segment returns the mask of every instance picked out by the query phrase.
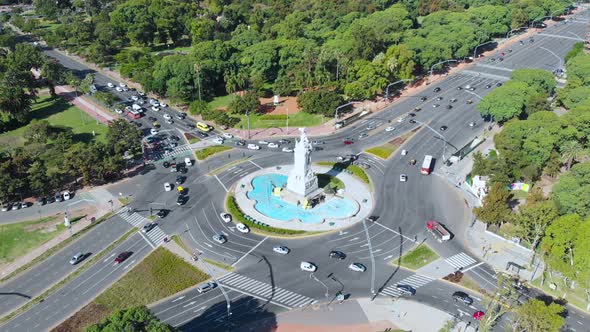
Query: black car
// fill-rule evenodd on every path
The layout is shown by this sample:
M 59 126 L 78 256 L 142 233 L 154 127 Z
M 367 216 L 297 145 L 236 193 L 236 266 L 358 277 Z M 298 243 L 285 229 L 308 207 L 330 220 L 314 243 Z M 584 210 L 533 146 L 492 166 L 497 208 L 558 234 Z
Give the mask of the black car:
M 176 179 L 175 183 L 179 185 L 184 183 L 185 179 L 185 177 L 183 176 L 177 176 Z
M 175 135 L 171 135 L 169 138 L 169 140 L 173 140 L 178 142 L 179 140 L 180 142 L 180 138 L 179 137 Z
M 186 118 L 186 114 L 182 113 L 179 113 L 175 115 L 176 118 L 180 120 L 184 120 Z
M 187 196 L 181 195 L 179 195 L 177 199 L 177 205 L 181 206 L 185 204 L 187 200 Z
M 335 258 L 339 260 L 343 260 L 347 257 L 346 256 L 343 252 L 339 251 L 331 251 L 329 255 L 330 258 Z
M 321 151 L 325 149 L 321 147 L 316 147 L 318 146 L 314 147 L 314 151 Z
M 443 100 L 443 98 L 444 97 L 440 96 L 439 97 L 438 96 L 436 100 L 439 101 Z
M 496 82 L 496 87 L 499 87 L 503 85 L 501 84 L 503 83 L 499 82 L 497 84 Z
M 433 91 L 436 93 L 441 91 L 441 88 L 440 87 L 436 87 Z
M 408 116 L 410 117 L 414 117 L 417 115 L 413 113 L 409 113 Z
M 158 119 L 154 117 L 151 116 L 147 118 L 149 119 L 149 120 L 153 122 L 157 121 Z
M 170 162 L 166 161 L 164 162 L 163 163 L 163 167 L 165 168 L 169 168 L 170 166 Z
M 460 90 L 464 89 L 460 86 L 459 86 L 455 89 Z
M 485 86 L 486 89 L 490 89 L 492 86 L 489 84 Z
M 446 126 L 441 126 L 440 129 L 441 131 L 445 131 L 449 128 Z
M 453 103 L 457 101 L 457 98 L 453 98 L 449 100 L 451 101 L 449 102 L 453 102 Z
M 420 112 L 421 110 L 421 108 L 419 107 L 417 107 L 412 110 L 415 112 Z
M 205 138 L 209 136 L 208 134 L 203 132 L 199 132 L 198 135 L 203 138 Z
M 473 299 L 467 294 L 463 292 L 459 291 L 453 293 L 452 297 L 455 302 L 461 302 L 466 305 L 470 305 L 473 303 Z
M 379 216 L 376 216 L 374 215 L 367 218 L 367 219 L 372 222 L 374 222 L 378 220 L 379 218 Z
M 239 140 L 234 143 L 238 146 L 243 146 L 245 145 L 245 141 L 241 140 Z
M 162 209 L 158 211 L 156 215 L 158 216 L 156 217 L 162 218 L 166 217 L 169 212 L 165 209 Z
M 446 108 L 447 109 L 449 110 L 453 108 L 453 106 L 451 105 L 447 105 Z
M 421 98 L 420 96 L 420 99 L 422 102 L 427 100 L 427 97 L 426 96 L 422 96 Z
M 409 285 L 402 284 L 398 284 L 397 286 L 396 284 L 396 289 L 400 291 L 406 295 L 410 295 L 411 296 L 415 295 L 416 291 L 414 288 Z
M 151 222 L 147 224 L 142 227 L 142 231 L 143 233 L 147 233 L 156 226 L 156 224 Z
M 188 128 L 195 129 L 196 127 L 194 124 L 190 123 L 185 123 L 185 124 Z
M 277 142 L 280 144 L 287 144 L 291 143 L 291 141 L 287 139 L 281 139 Z

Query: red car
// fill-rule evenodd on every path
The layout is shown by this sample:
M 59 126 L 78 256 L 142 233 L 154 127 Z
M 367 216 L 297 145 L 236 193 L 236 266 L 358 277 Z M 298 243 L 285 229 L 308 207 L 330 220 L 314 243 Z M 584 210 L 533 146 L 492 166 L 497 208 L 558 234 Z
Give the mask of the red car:
M 352 140 L 345 140 L 343 143 L 346 145 L 350 145 L 354 143 Z
M 501 52 L 500 54 L 502 57 L 506 55 L 504 52 Z
M 117 264 L 118 264 L 124 261 L 129 257 L 130 257 L 132 253 L 130 252 L 122 252 L 115 258 L 114 263 Z

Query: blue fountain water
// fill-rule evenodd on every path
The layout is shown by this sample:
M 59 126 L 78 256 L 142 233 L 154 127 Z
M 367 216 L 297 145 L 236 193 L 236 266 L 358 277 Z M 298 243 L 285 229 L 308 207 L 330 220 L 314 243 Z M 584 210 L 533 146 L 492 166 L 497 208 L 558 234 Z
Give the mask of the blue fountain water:
M 256 201 L 255 207 L 257 211 L 271 218 L 284 221 L 288 221 L 294 219 L 298 219 L 305 223 L 318 223 L 327 218 L 345 218 L 353 215 L 356 211 L 356 203 L 350 199 L 342 198 L 336 198 L 325 202 L 312 209 L 304 209 L 294 204 L 289 203 L 282 200 L 278 197 L 272 195 L 272 191 L 273 187 L 283 187 L 287 182 L 288 176 L 280 174 L 266 174 L 255 177 L 252 181 L 253 190 L 247 192 L 247 197 Z

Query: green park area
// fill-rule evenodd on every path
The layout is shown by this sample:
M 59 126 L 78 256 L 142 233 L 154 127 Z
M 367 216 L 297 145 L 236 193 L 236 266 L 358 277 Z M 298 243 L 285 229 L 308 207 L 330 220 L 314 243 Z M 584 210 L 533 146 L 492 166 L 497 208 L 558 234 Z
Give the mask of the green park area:
M 250 129 L 265 128 L 271 128 L 290 127 L 311 127 L 321 125 L 323 121 L 323 117 L 321 115 L 305 113 L 301 111 L 296 113 L 288 115 L 288 123 L 287 120 L 287 114 L 254 114 L 250 115 Z M 247 129 L 248 125 L 248 121 L 246 115 L 239 115 L 240 122 L 234 127 L 240 129 Z
M 195 155 L 197 159 L 201 161 L 206 159 L 216 154 L 233 149 L 230 147 L 219 145 L 208 147 L 195 151 Z
M 52 216 L 31 221 L 26 221 L 17 223 L 0 225 L 0 264 L 8 263 L 25 254 L 31 250 L 59 235 L 63 229 L 64 231 L 63 220 L 56 216 Z M 78 220 L 82 217 L 78 216 L 72 219 L 72 223 Z
M 399 147 L 413 136 L 421 127 L 417 127 L 411 131 L 393 139 L 393 140 L 382 145 L 371 148 L 364 151 L 367 153 L 372 154 L 382 159 L 388 159 Z
M 72 105 L 62 98 L 52 98 L 48 95 L 41 95 L 32 106 L 31 118 L 38 120 L 47 120 L 52 127 L 63 128 L 71 128 L 74 140 L 79 141 L 88 142 L 94 139 L 101 141 L 105 141 L 108 127 L 93 118 L 77 107 Z M 24 136 L 31 124 L 0 134 L 0 146 L 5 147 L 23 146 L 26 140 Z
M 437 254 L 425 244 L 421 244 L 401 257 L 401 260 L 397 259 L 393 260 L 391 264 L 395 265 L 399 264 L 401 266 L 409 269 L 416 270 L 430 263 L 439 258 L 438 254 Z
M 324 162 L 318 162 L 317 165 L 331 167 L 338 169 L 345 170 L 347 171 L 358 178 L 362 181 L 371 186 L 371 182 L 369 177 L 365 170 L 358 166 L 345 164 L 344 163 Z
M 107 290 L 97 297 L 94 302 L 98 305 L 107 308 L 111 311 L 120 310 L 140 305 L 147 305 L 160 299 L 164 298 L 208 279 L 209 276 L 183 260 L 166 249 L 159 247 Z

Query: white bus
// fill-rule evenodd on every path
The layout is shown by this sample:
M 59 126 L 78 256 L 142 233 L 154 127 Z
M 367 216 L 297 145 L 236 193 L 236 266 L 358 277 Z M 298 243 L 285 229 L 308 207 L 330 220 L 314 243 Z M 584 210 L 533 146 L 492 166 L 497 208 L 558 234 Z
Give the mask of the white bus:
M 428 155 L 426 155 L 423 162 L 420 173 L 424 175 L 429 175 L 431 171 L 432 167 L 432 156 Z

